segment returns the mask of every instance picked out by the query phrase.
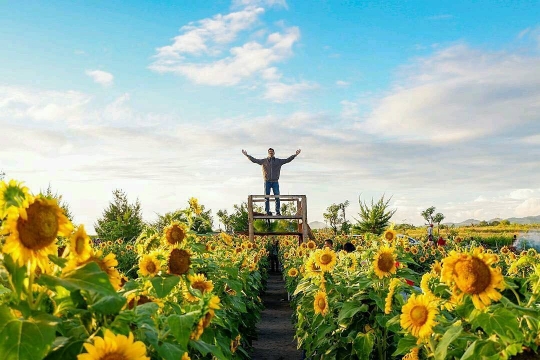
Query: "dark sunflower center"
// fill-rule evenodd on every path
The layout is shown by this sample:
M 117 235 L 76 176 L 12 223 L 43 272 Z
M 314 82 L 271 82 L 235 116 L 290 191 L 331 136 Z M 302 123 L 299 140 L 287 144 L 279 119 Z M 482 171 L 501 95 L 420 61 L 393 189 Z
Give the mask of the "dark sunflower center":
M 200 290 L 203 294 L 206 290 L 206 285 L 204 281 L 197 281 L 191 285 L 192 287 L 192 288 Z
M 185 236 L 185 232 L 179 227 L 175 225 L 169 230 L 167 238 L 168 242 L 173 245 L 183 241 L 183 240 Z
M 331 254 L 323 254 L 320 259 L 321 264 L 325 265 L 329 264 L 332 260 L 332 258 L 333 258 Z
M 169 257 L 169 272 L 173 274 L 180 275 L 187 273 L 189 270 L 190 260 L 190 256 L 188 252 L 184 250 L 177 249 L 173 249 Z
M 100 360 L 128 360 L 128 359 L 125 355 L 114 352 L 116 353 L 111 353 L 107 354 L 100 358 Z
M 379 258 L 378 263 L 378 267 L 381 271 L 386 272 L 390 272 L 395 262 L 393 257 L 391 254 L 383 253 Z
M 488 287 L 491 282 L 491 273 L 488 265 L 487 265 L 481 260 L 475 257 L 470 259 L 458 261 L 455 266 L 454 273 L 456 284 L 462 292 L 470 294 L 480 294 Z
M 155 273 L 157 269 L 157 268 L 154 262 L 150 261 L 152 262 L 147 263 L 146 268 L 146 270 L 150 273 Z
M 77 254 L 81 254 L 84 251 L 85 239 L 84 237 L 77 237 L 75 241 L 75 251 Z
M 33 250 L 39 250 L 48 246 L 55 241 L 59 228 L 57 215 L 53 208 L 43 205 L 38 202 L 31 204 L 27 211 L 27 220 L 24 220 L 21 216 L 17 221 L 17 229 L 19 233 L 19 237 L 22 244 L 27 248 Z
M 324 310 L 326 307 L 326 300 L 324 298 L 320 297 L 317 301 L 317 307 L 322 310 Z
M 427 320 L 428 316 L 428 310 L 425 306 L 419 305 L 417 305 L 412 308 L 410 312 L 410 317 L 412 321 L 415 326 L 421 326 L 425 324 Z
M 390 232 L 386 232 L 385 236 L 386 240 L 390 241 L 393 240 L 394 237 L 392 232 L 388 231 Z

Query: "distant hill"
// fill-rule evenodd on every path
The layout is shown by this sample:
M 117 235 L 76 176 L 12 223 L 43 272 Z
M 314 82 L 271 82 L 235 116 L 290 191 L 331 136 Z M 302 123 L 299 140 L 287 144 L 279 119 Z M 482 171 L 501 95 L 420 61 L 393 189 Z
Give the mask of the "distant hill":
M 506 219 L 511 223 L 516 224 L 540 224 L 540 215 L 536 216 L 531 216 L 520 218 L 519 218 L 514 217 Z M 472 224 L 477 225 L 481 222 L 481 220 L 473 219 L 468 219 L 458 223 L 443 223 L 446 225 L 464 226 L 468 226 Z M 488 223 L 495 221 L 500 221 L 504 219 L 499 218 L 495 218 L 490 220 L 489 219 Z
M 530 216 L 522 218 L 508 218 L 507 221 L 508 219 L 511 223 L 524 224 L 540 224 L 540 215 L 536 216 Z
M 324 222 L 318 221 L 315 221 L 308 223 L 309 227 L 313 230 L 323 229 L 328 227 Z

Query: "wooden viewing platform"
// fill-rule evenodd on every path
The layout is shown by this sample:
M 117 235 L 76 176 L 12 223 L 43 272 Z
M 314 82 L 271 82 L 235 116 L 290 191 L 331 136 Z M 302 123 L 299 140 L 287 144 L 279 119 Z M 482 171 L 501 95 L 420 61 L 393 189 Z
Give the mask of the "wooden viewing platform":
M 248 195 L 248 228 L 250 241 L 254 241 L 254 235 L 294 235 L 299 236 L 299 241 L 300 243 L 309 237 L 309 227 L 307 221 L 307 201 L 305 195 Z M 254 204 L 260 202 L 264 202 L 267 198 L 271 201 L 275 201 L 278 197 L 281 202 L 295 202 L 296 204 L 297 213 L 293 215 L 274 215 L 276 216 L 254 213 Z M 268 220 L 298 220 L 298 231 L 276 232 L 255 232 L 253 221 L 258 219 Z

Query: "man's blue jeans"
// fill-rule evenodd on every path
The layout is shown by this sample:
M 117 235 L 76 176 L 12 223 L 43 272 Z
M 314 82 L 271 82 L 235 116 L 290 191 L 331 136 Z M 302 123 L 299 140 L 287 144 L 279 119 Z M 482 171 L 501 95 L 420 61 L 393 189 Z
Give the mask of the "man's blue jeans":
M 265 191 L 265 195 L 270 195 L 270 190 L 272 189 L 274 195 L 280 195 L 279 186 L 279 185 L 278 181 L 265 181 L 264 183 Z M 280 212 L 280 202 L 279 198 L 275 198 L 275 205 L 276 213 L 279 214 Z M 267 214 L 270 213 L 270 207 L 269 200 L 267 197 L 265 200 L 265 210 Z

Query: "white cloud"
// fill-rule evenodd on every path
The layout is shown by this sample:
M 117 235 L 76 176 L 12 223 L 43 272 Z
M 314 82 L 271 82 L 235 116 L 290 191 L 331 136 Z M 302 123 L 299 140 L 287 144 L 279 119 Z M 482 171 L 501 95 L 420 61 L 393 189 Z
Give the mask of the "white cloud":
M 158 48 L 155 60 L 148 68 L 159 73 L 170 73 L 184 77 L 197 84 L 217 86 L 233 86 L 245 83 L 252 88 L 259 88 L 259 82 L 263 81 L 263 86 L 266 90 L 263 98 L 278 102 L 290 101 L 293 97 L 285 100 L 284 96 L 290 95 L 295 96 L 300 92 L 314 87 L 313 83 L 305 82 L 289 84 L 278 81 L 283 76 L 276 65 L 293 55 L 293 46 L 300 40 L 300 31 L 298 27 L 288 27 L 281 21 L 275 22 L 280 31 L 269 32 L 266 27 L 256 28 L 264 25 L 259 19 L 265 11 L 264 6 L 275 6 L 286 7 L 285 1 L 236 1 L 233 7 L 243 7 L 239 10 L 225 15 L 218 14 L 212 17 L 188 24 L 180 29 L 182 34 L 174 38 L 174 44 Z M 251 33 L 246 39 L 240 36 Z
M 99 70 L 86 70 L 86 75 L 90 77 L 95 82 L 104 86 L 110 86 L 112 85 L 114 80 L 114 76 L 110 73 L 105 71 Z
M 540 214 L 540 198 L 530 198 L 525 200 L 519 205 L 518 205 L 515 212 L 517 216 L 529 216 L 532 214 Z
M 263 98 L 276 102 L 281 103 L 293 101 L 297 101 L 302 92 L 315 89 L 319 86 L 315 83 L 303 82 L 295 83 L 291 84 L 287 84 L 279 82 L 273 82 L 266 84 L 266 91 Z
M 31 119 L 37 122 L 68 122 L 70 123 L 79 122 L 84 116 L 87 104 L 92 100 L 92 97 L 76 91 L 68 91 L 64 92 L 56 91 L 48 91 L 30 90 L 22 87 L 0 86 L 0 120 L 11 119 L 16 120 Z
M 358 123 L 359 128 L 370 133 L 383 133 L 403 140 L 449 142 L 472 140 L 495 135 L 515 129 L 523 129 L 538 122 L 540 111 L 540 57 L 529 56 L 500 52 L 481 52 L 462 45 L 457 45 L 439 51 L 433 56 L 417 60 L 403 72 L 404 76 L 387 95 L 378 100 L 370 115 L 362 122 Z
M 162 73 L 171 72 L 176 74 L 185 76 L 194 82 L 199 84 L 214 85 L 222 85 L 229 86 L 238 84 L 241 81 L 250 78 L 254 75 L 266 71 L 273 71 L 271 64 L 275 63 L 284 59 L 292 54 L 292 45 L 299 39 L 300 35 L 299 29 L 294 26 L 285 30 L 285 34 L 277 33 L 273 33 L 268 36 L 266 47 L 254 41 L 246 43 L 241 46 L 231 48 L 229 56 L 209 63 L 173 61 L 169 58 L 162 57 L 150 66 L 151 69 Z
M 346 87 L 350 85 L 350 83 L 346 81 L 341 80 L 337 80 L 339 81 L 336 81 L 336 85 L 340 87 Z

